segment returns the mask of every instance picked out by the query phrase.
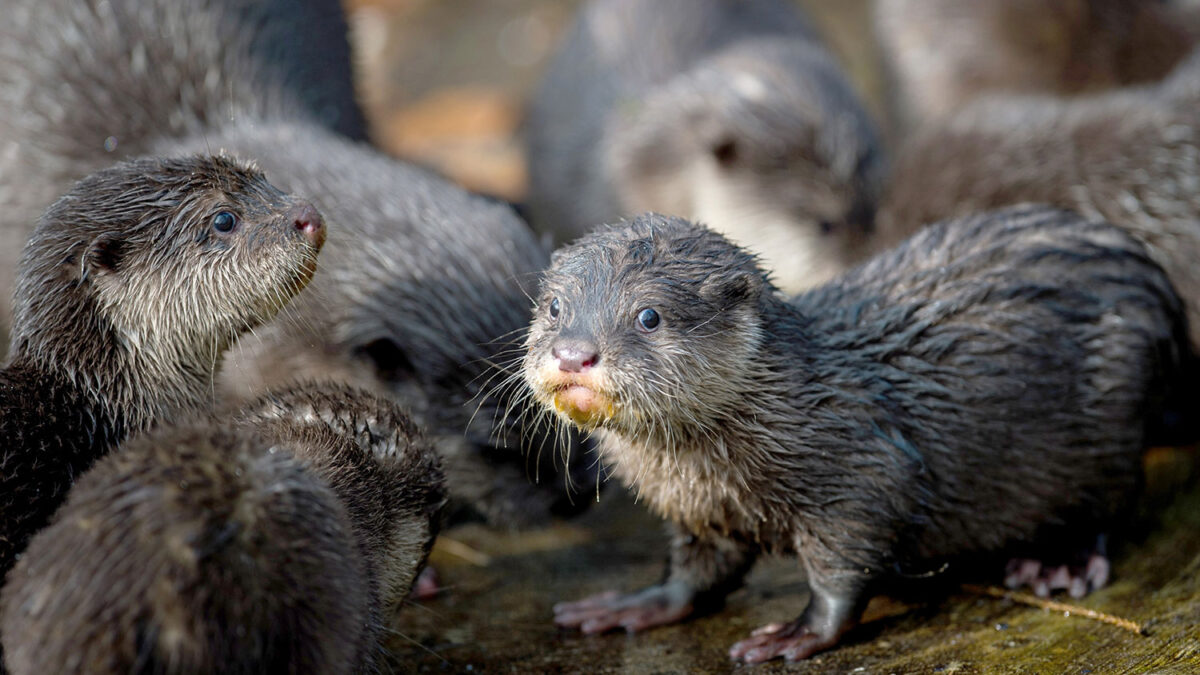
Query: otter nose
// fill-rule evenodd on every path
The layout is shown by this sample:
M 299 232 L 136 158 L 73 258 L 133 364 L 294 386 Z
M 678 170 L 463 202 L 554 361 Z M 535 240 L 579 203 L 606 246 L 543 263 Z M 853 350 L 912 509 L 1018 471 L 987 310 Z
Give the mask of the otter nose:
M 598 364 L 599 356 L 597 350 L 591 343 L 579 341 L 573 341 L 556 344 L 552 349 L 552 355 L 558 362 L 559 369 L 564 372 L 579 373 Z
M 325 228 L 323 218 L 316 208 L 307 203 L 301 203 L 293 209 L 291 216 L 296 227 L 312 245 L 319 248 L 323 244 L 325 236 Z

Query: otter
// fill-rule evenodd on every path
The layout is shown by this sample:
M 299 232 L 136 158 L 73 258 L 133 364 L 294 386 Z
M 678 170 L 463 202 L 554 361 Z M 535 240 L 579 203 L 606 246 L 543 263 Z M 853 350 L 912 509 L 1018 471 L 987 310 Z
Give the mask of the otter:
M 21 78 L 22 96 L 32 101 L 104 101 L 104 105 L 62 105 L 52 109 L 61 123 L 45 129 L 25 114 L 12 119 L 23 137 L 38 137 L 48 148 L 45 164 L 29 164 L 12 185 L 53 183 L 82 166 L 132 151 L 168 156 L 219 149 L 256 160 L 282 188 L 307 195 L 337 227 L 333 228 L 312 287 L 277 320 L 242 342 L 226 362 L 217 384 L 230 407 L 295 380 L 334 379 L 391 396 L 412 414 L 444 456 L 454 514 L 507 527 L 536 524 L 587 507 L 579 487 L 595 483 L 595 471 L 582 452 L 570 452 L 565 461 L 551 452 L 553 440 L 544 429 L 522 428 L 520 411 L 507 411 L 490 392 L 495 382 L 519 383 L 519 370 L 511 365 L 527 322 L 529 295 L 538 273 L 549 264 L 549 252 L 509 208 L 468 193 L 443 179 L 349 139 L 306 112 L 316 99 L 290 77 L 281 84 L 261 81 L 256 58 L 239 45 L 275 44 L 281 62 L 300 63 L 313 51 L 305 40 L 275 42 L 277 21 L 286 27 L 317 10 L 293 9 L 290 2 L 256 3 L 258 20 L 244 21 L 248 0 L 211 0 L 183 3 L 166 0 L 111 0 L 104 11 L 79 12 L 76 0 L 17 0 L 12 26 L 2 26 L 4 62 L 24 75 L 0 73 L 0 78 Z M 318 52 L 347 50 L 344 35 L 329 35 Z M 188 25 L 184 50 L 161 26 Z M 98 136 L 124 139 L 111 154 L 90 140 Z M 184 93 L 195 91 L 204 103 L 202 116 Z M 323 8 L 331 0 L 306 0 L 299 5 Z M 141 65 L 143 51 L 157 56 L 153 64 Z M 280 105 L 297 98 L 309 104 Z
M 797 620 L 760 629 L 731 649 L 731 656 L 750 662 L 803 658 L 834 645 L 855 622 L 872 593 L 903 578 L 983 555 L 1039 553 L 1047 579 L 1058 574 L 1058 545 L 1087 546 L 1136 494 L 1143 447 L 1175 405 L 1185 405 L 1186 322 L 1179 300 L 1161 268 L 1120 228 L 1047 207 L 1025 206 L 931 226 L 892 251 L 794 299 L 783 298 L 751 254 L 716 233 L 678 218 L 649 215 L 594 233 L 558 252 L 542 283 L 524 365 L 530 395 L 550 414 L 595 434 L 601 459 L 656 512 L 672 524 L 670 567 L 664 583 L 630 595 L 611 593 L 555 607 L 557 624 L 591 633 L 618 627 L 640 630 L 713 608 L 738 585 L 759 552 L 799 555 L 813 596 Z M 1095 552 L 1069 585 L 1078 593 L 1105 582 L 1107 563 Z
M 4 647 L 12 673 L 375 672 L 379 666 L 386 620 L 404 598 L 431 545 L 443 496 L 437 458 L 394 404 L 341 386 L 306 386 L 270 395 L 246 408 L 234 421 L 209 419 L 137 437 L 81 477 L 53 523 L 38 534 L 12 572 L 2 599 Z
M 74 477 L 127 436 L 212 404 L 212 383 L 224 352 L 238 335 L 273 317 L 311 279 L 326 232 L 321 215 L 306 201 L 279 191 L 252 165 L 221 156 L 194 156 L 176 159 L 143 159 L 118 164 L 85 178 L 46 212 L 25 248 L 20 266 L 9 360 L 0 374 L 0 495 L 0 572 L 6 572 L 33 532 L 42 526 L 64 497 Z
M 874 0 L 875 30 L 882 54 L 881 62 L 891 86 L 890 101 L 896 127 L 911 129 L 951 113 L 987 93 L 1072 95 L 1160 80 L 1191 50 L 1200 34 L 1200 16 L 1193 10 L 1157 0 L 979 0 L 968 2 L 949 0 Z
M 0 317 L 8 318 L 17 259 L 34 221 L 73 182 L 116 161 L 148 154 L 146 143 L 160 133 L 191 134 L 231 120 L 303 120 L 360 141 L 366 139 L 366 121 L 355 99 L 345 19 L 338 0 L 200 0 L 185 3 L 84 0 L 51 1 L 24 0 L 7 3 L 6 19 L 0 27 L 0 90 L 7 92 L 0 104 L 0 234 Z
M 1188 308 L 1193 346 L 1200 349 L 1200 224 L 1200 203 L 1196 189 L 1200 168 L 1200 53 L 1188 58 L 1160 83 L 1071 99 L 1047 96 L 995 96 L 968 106 L 914 136 L 899 150 L 893 175 L 881 207 L 873 246 L 879 251 L 895 244 L 926 223 L 1024 202 L 1040 202 L 1073 209 L 1091 218 L 1104 219 L 1130 230 L 1167 271 Z
M 782 0 L 594 0 L 583 7 L 576 23 L 564 40 L 529 108 L 525 134 L 530 173 L 529 208 L 533 224 L 565 243 L 601 223 L 650 210 L 700 219 L 759 254 L 783 288 L 796 291 L 829 278 L 848 265 L 868 230 L 884 174 L 883 154 L 875 127 L 840 69 L 793 3 Z

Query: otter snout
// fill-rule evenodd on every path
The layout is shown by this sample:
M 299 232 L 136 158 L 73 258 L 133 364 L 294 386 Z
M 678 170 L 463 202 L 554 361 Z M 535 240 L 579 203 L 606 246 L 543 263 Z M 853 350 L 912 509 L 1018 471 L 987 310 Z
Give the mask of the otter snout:
M 560 340 L 553 345 L 551 352 L 552 357 L 556 359 L 559 371 L 573 373 L 581 373 L 597 365 L 599 360 L 598 350 L 594 344 L 585 340 Z
M 325 227 L 323 218 L 314 206 L 306 202 L 302 202 L 294 207 L 290 215 L 296 227 L 311 245 L 319 249 L 323 245 L 325 238 Z

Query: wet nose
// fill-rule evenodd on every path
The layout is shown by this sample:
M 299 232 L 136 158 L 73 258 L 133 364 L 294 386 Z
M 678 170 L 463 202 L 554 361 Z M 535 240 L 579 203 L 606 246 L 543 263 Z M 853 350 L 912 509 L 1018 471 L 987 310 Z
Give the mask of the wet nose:
M 573 342 L 559 343 L 552 348 L 552 356 L 557 359 L 559 369 L 564 372 L 579 373 L 596 365 L 599 359 L 598 351 L 594 345 L 588 342 L 573 341 Z
M 323 218 L 314 206 L 306 202 L 300 204 L 293 209 L 292 216 L 295 226 L 314 247 L 321 248 L 325 238 L 325 228 Z

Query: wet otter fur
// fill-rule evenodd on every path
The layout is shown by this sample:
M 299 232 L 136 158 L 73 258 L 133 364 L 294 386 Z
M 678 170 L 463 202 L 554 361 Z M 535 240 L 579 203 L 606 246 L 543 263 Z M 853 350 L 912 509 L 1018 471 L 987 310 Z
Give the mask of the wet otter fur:
M 296 388 L 255 401 L 234 423 L 213 419 L 138 437 L 124 444 L 81 478 L 52 525 L 39 533 L 13 571 L 4 593 L 2 625 L 8 664 L 12 673 L 237 672 L 349 673 L 374 672 L 380 667 L 385 622 L 406 594 L 431 545 L 443 494 L 437 457 L 393 404 L 342 386 Z
M 813 596 L 798 620 L 763 629 L 731 649 L 732 656 L 752 663 L 780 656 L 798 660 L 835 644 L 882 584 L 974 557 L 1062 540 L 1085 541 L 1119 514 L 1138 488 L 1142 452 L 1168 398 L 1175 401 L 1187 352 L 1184 310 L 1163 272 L 1124 230 L 1045 207 L 1020 207 L 936 225 L 832 282 L 789 300 L 778 294 L 752 256 L 717 234 L 681 219 L 649 215 L 595 233 L 557 252 L 541 287 L 524 362 L 530 395 L 560 418 L 594 433 L 602 460 L 654 510 L 672 524 L 670 569 L 664 583 L 631 595 L 609 594 L 556 607 L 557 623 L 595 633 L 620 626 L 633 631 L 674 621 L 715 605 L 738 585 L 760 551 L 800 556 Z
M 160 134 L 192 134 L 235 120 L 303 120 L 364 141 L 367 123 L 355 100 L 345 19 L 338 0 L 193 0 L 185 3 L 87 0 L 6 2 L 6 17 L 0 29 L 0 153 L 0 314 L 8 318 L 18 255 L 38 216 L 75 181 L 118 160 L 149 154 L 147 143 Z
M 10 357 L 0 376 L 0 570 L 7 571 L 15 557 L 63 499 L 74 478 L 124 437 L 212 404 L 213 381 L 223 353 L 240 334 L 271 318 L 313 275 L 325 232 L 320 214 L 304 200 L 279 192 L 251 165 L 220 156 L 196 156 L 177 159 L 145 159 L 119 164 L 86 177 L 47 211 L 25 248 L 20 269 Z
M 1200 35 L 1200 13 L 1159 0 L 874 0 L 875 31 L 882 51 L 881 63 L 890 80 L 893 112 L 899 126 L 911 129 L 938 119 L 987 94 L 1035 94 L 1072 95 L 1160 80 L 1189 53 Z
M 875 246 L 878 251 L 899 242 L 926 223 L 1025 202 L 1049 203 L 1122 226 L 1143 242 L 1169 275 L 1188 308 L 1193 345 L 1200 350 L 1200 192 L 1200 53 L 1187 59 L 1162 83 L 1072 99 L 1049 97 L 996 97 L 970 105 L 911 138 L 898 153 L 895 170 L 879 214 Z
M 529 207 L 534 225 L 566 243 L 602 223 L 649 210 L 699 219 L 758 253 L 781 287 L 794 292 L 834 276 L 854 259 L 860 239 L 868 232 L 885 171 L 878 133 L 843 73 L 793 3 L 781 0 L 595 0 L 583 6 L 574 28 L 565 36 L 529 109 L 525 131 L 530 173 Z
M 250 3 L 245 0 L 210 0 L 182 3 L 171 0 L 112 0 L 105 11 L 81 11 L 74 0 L 15 0 L 14 26 L 0 27 L 2 63 L 22 71 L 23 97 L 38 101 L 107 101 L 112 105 L 71 105 L 51 110 L 61 119 L 52 128 L 21 114 L 18 138 L 38 135 L 47 151 L 43 163 L 29 163 L 10 185 L 53 184 L 90 163 L 108 162 L 127 151 L 167 156 L 220 149 L 256 160 L 279 186 L 309 196 L 334 224 L 314 285 L 275 322 L 241 342 L 224 367 L 217 384 L 232 407 L 293 381 L 335 379 L 391 396 L 411 413 L 443 455 L 455 513 L 506 526 L 531 525 L 587 506 L 578 488 L 568 488 L 546 431 L 520 428 L 494 398 L 477 397 L 521 343 L 536 274 L 548 266 L 549 254 L 513 211 L 339 134 L 308 113 L 322 99 L 310 89 L 332 92 L 318 79 L 311 82 L 297 72 L 264 82 L 258 58 L 240 45 L 282 50 L 280 67 L 301 67 L 319 43 L 322 59 L 349 50 L 343 35 L 327 35 L 322 43 L 303 38 L 317 27 L 281 29 L 323 10 L 332 0 Z M 594 485 L 595 471 L 582 452 L 572 452 L 569 464 L 573 485 Z M 92 142 L 96 129 L 123 139 L 113 153 Z M 189 25 L 184 48 L 162 26 Z M 148 70 L 138 69 L 141 51 L 158 56 Z M 201 115 L 184 94 L 195 89 L 204 104 Z M 7 193 L 0 191 L 0 206 L 8 205 Z

